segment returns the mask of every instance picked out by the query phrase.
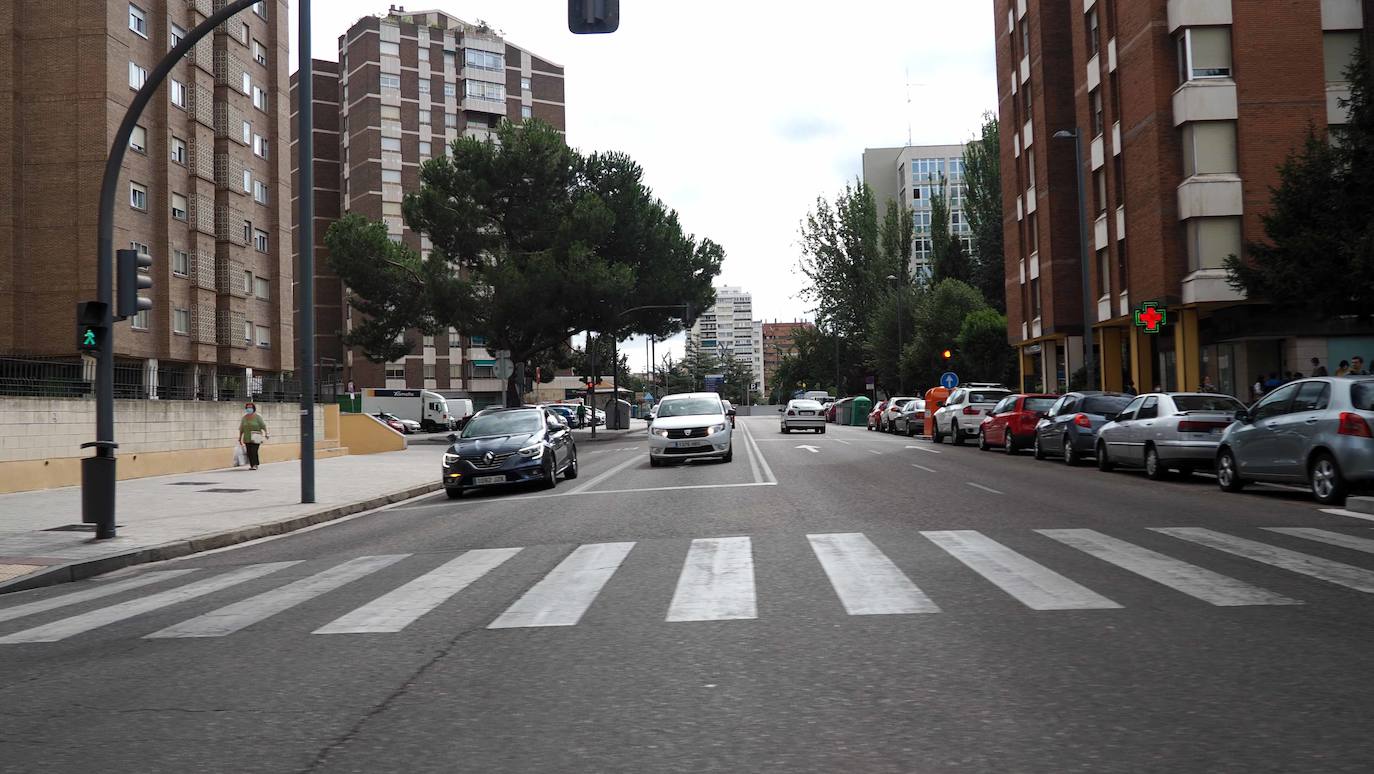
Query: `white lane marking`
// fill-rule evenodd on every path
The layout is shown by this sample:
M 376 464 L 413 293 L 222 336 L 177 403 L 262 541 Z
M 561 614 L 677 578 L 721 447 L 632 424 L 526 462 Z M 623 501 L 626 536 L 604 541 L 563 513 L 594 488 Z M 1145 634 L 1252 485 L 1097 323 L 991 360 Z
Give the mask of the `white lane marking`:
M 409 512 L 429 508 L 459 508 L 486 505 L 498 505 L 504 503 L 519 503 L 531 500 L 584 496 L 609 495 L 699 489 L 728 489 L 778 486 L 776 482 L 685 485 L 603 490 L 574 493 L 536 494 L 526 494 L 502 497 L 466 498 L 460 501 L 445 502 L 412 506 L 403 510 Z
M 400 631 L 521 551 L 521 548 L 474 549 L 464 553 L 429 572 L 315 630 L 313 634 L 371 633 L 387 633 Z
M 1292 536 L 1362 552 L 1374 554 L 1374 540 L 1362 538 L 1331 531 L 1312 528 L 1264 528 L 1268 531 Z
M 932 448 L 928 448 L 924 446 L 914 445 L 906 445 L 905 448 L 908 449 L 914 449 L 929 453 L 936 454 L 941 454 L 942 452 L 938 450 Z
M 144 636 L 149 639 L 168 638 L 216 637 L 226 636 L 393 564 L 411 555 L 409 554 L 359 557 L 281 587 L 204 614 Z
M 870 615 L 932 613 L 940 612 L 940 608 L 862 533 L 808 534 L 811 546 L 847 613 L 851 615 Z
M 250 565 L 166 591 L 89 612 L 0 638 L 0 644 L 53 642 L 209 594 L 297 565 L 301 561 L 287 561 L 272 563 Z
M 1344 509 L 1330 508 L 1319 509 L 1321 512 L 1333 515 L 1349 517 L 1369 521 L 1374 521 L 1374 515 L 1361 513 Z
M 799 445 L 794 448 L 802 449 L 806 450 L 814 454 L 819 453 L 820 449 L 813 445 Z
M 1037 529 L 1038 533 L 1107 562 L 1185 594 L 1217 606 L 1276 605 L 1297 605 L 1301 602 L 1250 584 L 1089 529 Z
M 840 443 L 846 445 L 852 445 L 850 441 L 848 441 L 840 439 L 835 439 L 835 442 Z
M 751 541 L 749 537 L 718 538 L 694 539 L 688 553 L 666 618 L 668 622 L 689 621 L 757 619 L 756 595 Z
M 1005 494 L 998 490 L 973 482 L 966 482 L 968 486 L 993 494 L 1000 495 Z
M 603 472 L 599 475 L 567 492 L 568 495 L 582 493 L 590 489 L 599 483 L 614 475 L 624 469 L 641 461 L 638 457 L 630 457 L 630 458 L 611 468 Z M 556 494 L 552 496 L 561 496 Z
M 1033 610 L 1076 610 L 1121 608 L 1119 604 L 1089 589 L 973 530 L 954 530 L 950 531 L 925 531 L 920 533 L 952 556 Z
M 772 471 L 770 466 L 762 452 L 760 447 L 754 444 L 754 450 L 764 475 L 764 481 L 758 483 L 771 483 L 776 484 L 777 480 Z M 753 443 L 754 437 L 752 431 L 748 430 L 746 425 L 746 435 L 750 442 Z
M 743 443 L 750 466 L 753 479 L 755 483 L 760 483 L 763 481 L 755 450 L 758 448 L 756 444 L 750 444 L 751 437 L 745 434 L 748 432 L 742 430 L 741 435 L 743 439 Z
M 1363 592 L 1374 593 L 1374 572 L 1357 567 L 1202 528 L 1151 528 L 1155 531 L 1231 554 Z
M 102 598 L 195 572 L 195 568 L 152 572 L 116 582 L 105 583 L 76 592 L 6 608 L 0 610 L 0 622 L 6 621 L 71 605 Z
M 912 467 L 931 473 L 937 473 L 936 470 L 925 466 L 913 463 Z
M 699 489 L 723 489 L 777 486 L 777 481 L 766 481 L 759 483 L 748 482 L 742 483 L 724 484 L 685 485 L 613 490 L 602 490 L 580 493 L 586 495 L 620 494 Z M 534 498 L 522 498 L 526 499 L 536 499 Z
M 487 627 L 491 629 L 576 625 L 634 546 L 634 542 L 582 544 Z
M 876 455 L 880 455 L 883 453 L 882 452 L 870 449 L 865 451 L 868 451 L 868 453 Z

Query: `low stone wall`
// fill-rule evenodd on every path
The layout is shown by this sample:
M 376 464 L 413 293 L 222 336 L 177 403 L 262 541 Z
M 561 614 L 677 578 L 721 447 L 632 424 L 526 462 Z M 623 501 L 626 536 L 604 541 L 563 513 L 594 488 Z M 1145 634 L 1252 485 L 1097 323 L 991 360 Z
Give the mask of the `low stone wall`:
M 235 402 L 116 400 L 115 440 L 118 444 L 118 478 L 123 479 L 230 467 L 243 405 Z M 87 399 L 63 399 L 0 397 L 0 493 L 75 485 L 80 483 L 80 458 L 92 454 L 80 444 L 95 440 L 95 401 Z M 300 458 L 300 417 L 298 404 L 258 404 L 258 409 L 268 426 L 271 441 L 261 448 L 264 463 Z M 326 415 L 338 411 L 337 406 L 322 406 L 316 415 L 317 448 L 326 437 L 325 429 L 331 426 L 337 439 L 338 419 Z

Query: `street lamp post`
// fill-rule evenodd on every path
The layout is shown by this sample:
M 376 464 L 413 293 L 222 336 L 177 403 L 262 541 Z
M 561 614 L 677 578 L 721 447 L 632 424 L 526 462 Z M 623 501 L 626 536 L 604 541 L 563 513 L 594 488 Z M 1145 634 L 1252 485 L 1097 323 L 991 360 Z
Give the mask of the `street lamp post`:
M 905 394 L 904 383 L 904 374 L 902 373 L 901 360 L 903 348 L 903 325 L 904 307 L 900 285 L 897 292 L 898 309 L 897 323 L 898 335 L 898 345 L 896 365 L 898 373 L 899 387 L 899 394 Z M 887 279 L 892 282 L 896 282 L 900 279 L 895 275 L 888 275 Z
M 1074 143 L 1075 168 L 1077 177 L 1077 186 L 1080 256 L 1080 267 L 1082 290 L 1083 342 L 1083 361 L 1088 389 L 1096 389 L 1098 382 L 1093 354 L 1091 321 L 1094 315 L 1092 307 L 1089 268 L 1088 231 L 1086 214 L 1085 179 L 1081 143 L 1081 131 L 1076 127 L 1071 130 L 1059 130 L 1052 135 L 1056 139 L 1072 139 Z

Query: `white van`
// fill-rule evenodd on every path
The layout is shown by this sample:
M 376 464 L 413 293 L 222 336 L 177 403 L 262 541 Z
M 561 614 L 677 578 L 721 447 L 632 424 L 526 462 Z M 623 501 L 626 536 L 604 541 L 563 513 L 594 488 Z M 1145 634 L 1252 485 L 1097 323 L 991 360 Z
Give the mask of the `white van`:
M 363 390 L 362 403 L 362 411 L 367 414 L 388 413 L 402 419 L 409 419 L 419 422 L 422 429 L 429 431 L 450 429 L 452 416 L 446 399 L 438 393 L 430 390 L 416 389 L 395 389 L 367 388 Z

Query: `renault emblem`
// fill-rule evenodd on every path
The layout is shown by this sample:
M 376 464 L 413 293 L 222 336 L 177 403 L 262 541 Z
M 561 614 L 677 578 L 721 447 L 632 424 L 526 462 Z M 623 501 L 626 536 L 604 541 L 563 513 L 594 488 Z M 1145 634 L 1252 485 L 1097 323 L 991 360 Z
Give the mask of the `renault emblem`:
M 489 451 L 484 454 L 483 458 L 484 464 L 491 465 L 495 460 L 495 456 L 493 452 Z

